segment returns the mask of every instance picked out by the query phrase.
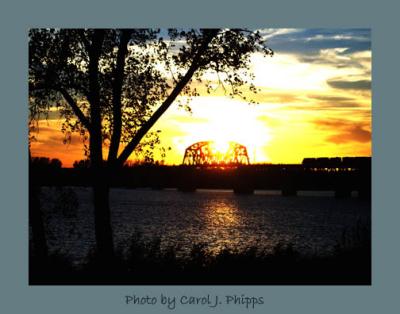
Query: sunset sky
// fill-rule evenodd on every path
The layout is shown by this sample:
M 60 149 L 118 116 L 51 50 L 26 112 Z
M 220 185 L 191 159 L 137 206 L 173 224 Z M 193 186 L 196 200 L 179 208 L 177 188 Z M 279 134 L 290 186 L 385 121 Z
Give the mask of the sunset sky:
M 256 53 L 252 57 L 252 71 L 256 74 L 255 85 L 262 91 L 253 97 L 259 104 L 250 105 L 239 99 L 231 99 L 218 90 L 211 95 L 205 94 L 193 99 L 191 103 L 192 114 L 174 104 L 156 124 L 152 130 L 161 130 L 161 142 L 164 147 L 170 147 L 165 160 L 165 164 L 181 164 L 186 147 L 198 141 L 235 141 L 247 147 L 251 163 L 271 162 L 276 163 L 299 163 L 306 157 L 361 156 L 371 156 L 371 34 L 369 29 L 264 29 L 260 31 L 267 40 L 267 44 L 274 52 L 274 56 L 265 58 Z M 48 119 L 39 121 L 39 131 L 31 147 L 32 155 L 59 158 L 65 167 L 70 167 L 75 160 L 83 159 L 83 145 L 78 135 L 74 136 L 70 144 L 63 144 L 63 136 L 57 112 L 53 112 Z

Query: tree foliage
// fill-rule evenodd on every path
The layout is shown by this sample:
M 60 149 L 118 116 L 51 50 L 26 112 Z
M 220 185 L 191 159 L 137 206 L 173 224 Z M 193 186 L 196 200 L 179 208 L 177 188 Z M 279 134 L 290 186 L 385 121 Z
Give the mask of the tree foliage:
M 78 131 L 86 144 L 89 140 L 87 151 L 91 161 L 96 153 L 97 160 L 107 160 L 110 165 L 122 165 L 134 150 L 143 150 L 146 145 L 152 148 L 159 142 L 158 131 L 150 132 L 155 123 L 174 101 L 180 101 L 180 105 L 188 109 L 191 97 L 197 96 L 202 89 L 210 93 L 217 88 L 222 88 L 227 96 L 245 98 L 243 86 L 254 92 L 258 91 L 252 83 L 253 76 L 250 70 L 250 55 L 257 51 L 267 56 L 273 55 L 258 32 L 244 29 L 106 29 L 31 29 L 29 33 L 29 94 L 30 114 L 32 121 L 36 121 L 55 106 L 64 121 L 62 129 L 66 135 Z M 108 156 L 103 156 L 103 147 L 107 148 Z

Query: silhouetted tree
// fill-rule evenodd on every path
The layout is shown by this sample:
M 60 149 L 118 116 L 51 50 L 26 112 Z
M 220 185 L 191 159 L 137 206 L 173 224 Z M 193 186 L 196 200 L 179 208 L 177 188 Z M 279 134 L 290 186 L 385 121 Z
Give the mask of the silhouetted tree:
M 36 168 L 37 169 L 50 170 L 61 169 L 62 167 L 62 162 L 58 159 L 57 158 L 51 159 L 47 157 L 30 157 L 30 167 Z
M 209 93 L 216 85 L 223 89 L 228 96 L 246 98 L 242 86 L 246 85 L 251 91 L 256 92 L 255 86 L 251 83 L 253 76 L 250 70 L 250 57 L 252 53 L 258 51 L 266 56 L 272 55 L 272 51 L 264 45 L 264 41 L 258 32 L 242 29 L 171 29 L 162 31 L 155 29 L 32 29 L 29 33 L 29 93 L 31 117 L 38 119 L 42 114 L 46 115 L 54 103 L 65 120 L 62 129 L 66 135 L 67 141 L 73 131 L 79 132 L 87 146 L 86 151 L 89 158 L 92 177 L 95 213 L 95 234 L 98 254 L 105 260 L 114 255 L 112 232 L 110 218 L 108 177 L 110 172 L 120 168 L 134 151 L 148 146 L 150 151 L 159 141 L 156 132 L 149 132 L 155 123 L 180 95 L 186 95 L 185 100 L 199 95 L 199 85 L 204 86 Z M 188 102 L 180 102 L 181 106 L 188 108 Z M 209 74 L 210 80 L 205 80 L 204 73 Z

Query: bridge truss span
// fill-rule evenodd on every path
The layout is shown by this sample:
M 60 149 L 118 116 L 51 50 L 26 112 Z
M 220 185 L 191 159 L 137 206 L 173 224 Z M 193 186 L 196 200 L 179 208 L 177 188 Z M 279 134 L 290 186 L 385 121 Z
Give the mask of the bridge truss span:
M 201 141 L 193 144 L 186 148 L 183 160 L 183 165 L 204 166 L 229 166 L 246 165 L 250 164 L 247 149 L 245 146 L 235 142 L 219 143 L 212 141 Z

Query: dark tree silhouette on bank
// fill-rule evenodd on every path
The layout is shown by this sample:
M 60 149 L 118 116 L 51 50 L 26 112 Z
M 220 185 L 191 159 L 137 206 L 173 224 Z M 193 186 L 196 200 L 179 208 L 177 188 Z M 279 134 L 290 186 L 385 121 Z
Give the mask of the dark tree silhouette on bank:
M 256 92 L 256 88 L 252 83 L 253 75 L 250 70 L 250 55 L 257 51 L 267 56 L 272 55 L 272 51 L 264 45 L 264 41 L 258 32 L 244 29 L 171 29 L 167 30 L 147 29 L 32 29 L 29 33 L 29 98 L 30 114 L 33 121 L 49 113 L 52 106 L 56 106 L 61 116 L 65 118 L 62 129 L 68 142 L 71 132 L 80 132 L 90 164 L 95 214 L 95 229 L 97 253 L 104 263 L 113 257 L 114 252 L 109 203 L 109 176 L 115 171 L 120 169 L 134 151 L 146 147 L 153 148 L 158 142 L 157 131 L 151 132 L 152 127 L 174 101 L 187 108 L 191 98 L 198 96 L 202 88 L 210 93 L 214 88 L 221 88 L 229 96 L 246 98 L 245 89 Z M 204 73 L 213 79 L 205 79 Z

